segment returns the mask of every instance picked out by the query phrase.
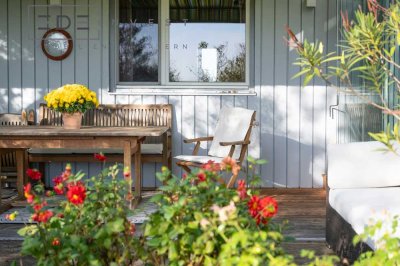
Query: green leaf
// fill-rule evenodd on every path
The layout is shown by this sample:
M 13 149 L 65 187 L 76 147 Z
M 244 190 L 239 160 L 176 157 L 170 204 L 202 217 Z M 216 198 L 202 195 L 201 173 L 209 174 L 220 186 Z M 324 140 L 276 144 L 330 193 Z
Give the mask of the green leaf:
M 309 71 L 310 73 L 310 69 L 308 68 L 306 68 L 304 69 L 293 76 L 292 79 L 294 79 L 304 75 L 308 73 Z
M 35 234 L 38 230 L 38 229 L 37 225 L 28 225 L 30 226 L 26 226 L 18 230 L 18 235 L 25 237 L 27 236 L 31 236 Z
M 116 233 L 124 231 L 124 220 L 121 218 L 117 218 L 115 221 L 107 223 L 106 226 L 106 230 L 110 233 Z
M 313 79 L 314 75 L 313 73 L 310 73 L 306 75 L 304 79 L 303 84 L 304 87 L 308 85 L 312 79 Z
M 169 260 L 173 261 L 174 260 L 178 258 L 178 254 L 176 245 L 175 241 L 170 241 L 169 244 L 168 256 Z
M 204 249 L 205 254 L 211 254 L 214 250 L 214 246 L 215 246 L 213 241 L 211 240 L 210 240 L 206 242 L 205 251 Z

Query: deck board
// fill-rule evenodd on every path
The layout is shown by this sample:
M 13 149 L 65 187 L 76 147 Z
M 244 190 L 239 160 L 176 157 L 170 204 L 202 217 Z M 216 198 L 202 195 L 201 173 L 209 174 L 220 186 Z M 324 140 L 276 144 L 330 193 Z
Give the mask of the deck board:
M 286 251 L 295 257 L 297 263 L 303 264 L 307 261 L 299 256 L 301 250 L 304 249 L 314 250 L 317 255 L 332 254 L 332 251 L 327 248 L 325 241 L 325 191 L 318 189 L 314 190 L 308 189 L 264 189 L 260 191 L 262 195 L 274 196 L 277 200 L 279 205 L 279 211 L 277 216 L 274 220 L 277 222 L 288 221 L 288 224 L 284 231 L 284 235 L 292 237 L 294 241 L 283 244 Z M 0 265 L 8 265 L 10 261 L 20 258 L 18 250 L 21 244 L 21 241 L 0 241 Z M 0 237 L 15 236 L 17 231 L 21 226 L 1 224 Z M 28 258 L 23 258 L 24 265 L 32 265 L 32 259 Z

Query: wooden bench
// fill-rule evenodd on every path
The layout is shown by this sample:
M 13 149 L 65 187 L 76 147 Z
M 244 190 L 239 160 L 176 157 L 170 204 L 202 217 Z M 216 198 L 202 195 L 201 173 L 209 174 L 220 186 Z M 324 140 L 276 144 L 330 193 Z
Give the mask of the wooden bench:
M 149 105 L 130 104 L 126 105 L 101 105 L 96 109 L 87 111 L 84 115 L 82 123 L 83 126 L 120 127 L 137 127 L 166 126 L 171 129 L 172 123 L 172 105 L 166 104 L 153 104 Z M 28 158 L 29 162 L 35 162 L 39 163 L 41 172 L 44 168 L 44 163 L 49 162 L 96 162 L 92 154 L 102 152 L 107 156 L 107 161 L 118 162 L 123 162 L 123 150 L 111 149 L 100 150 L 84 149 L 30 149 L 28 152 Z M 161 163 L 171 169 L 172 157 L 171 130 L 161 137 L 153 137 L 147 138 L 142 145 L 142 163 L 154 162 Z M 62 126 L 62 115 L 58 112 L 52 110 L 42 103 L 39 110 L 39 125 L 48 126 Z

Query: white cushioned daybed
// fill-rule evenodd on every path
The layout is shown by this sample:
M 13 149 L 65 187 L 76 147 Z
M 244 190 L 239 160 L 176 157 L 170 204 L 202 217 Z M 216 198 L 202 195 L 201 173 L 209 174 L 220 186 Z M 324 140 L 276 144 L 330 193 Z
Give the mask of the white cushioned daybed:
M 383 144 L 376 142 L 363 142 L 361 143 L 337 144 L 328 146 L 328 166 L 327 223 L 326 239 L 331 248 L 340 256 L 352 262 L 363 252 L 376 249 L 378 244 L 377 239 L 387 230 L 391 230 L 391 222 L 390 218 L 400 214 L 400 157 L 392 152 L 382 152 Z M 379 220 L 385 221 L 382 231 L 377 233 L 376 237 L 368 239 L 365 243 L 361 243 L 356 246 L 352 244 L 353 237 L 364 232 L 365 227 Z M 395 235 L 400 236 L 400 225 Z

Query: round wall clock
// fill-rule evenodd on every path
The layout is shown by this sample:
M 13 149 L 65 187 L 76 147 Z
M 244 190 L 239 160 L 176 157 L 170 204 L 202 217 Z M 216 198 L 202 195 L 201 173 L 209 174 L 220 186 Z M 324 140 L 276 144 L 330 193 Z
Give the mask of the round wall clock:
M 51 29 L 46 32 L 43 37 L 41 43 L 42 49 L 45 55 L 49 58 L 53 60 L 58 61 L 62 60 L 69 56 L 72 51 L 73 45 L 72 37 L 69 33 L 62 29 L 58 29 L 54 28 L 56 29 Z

